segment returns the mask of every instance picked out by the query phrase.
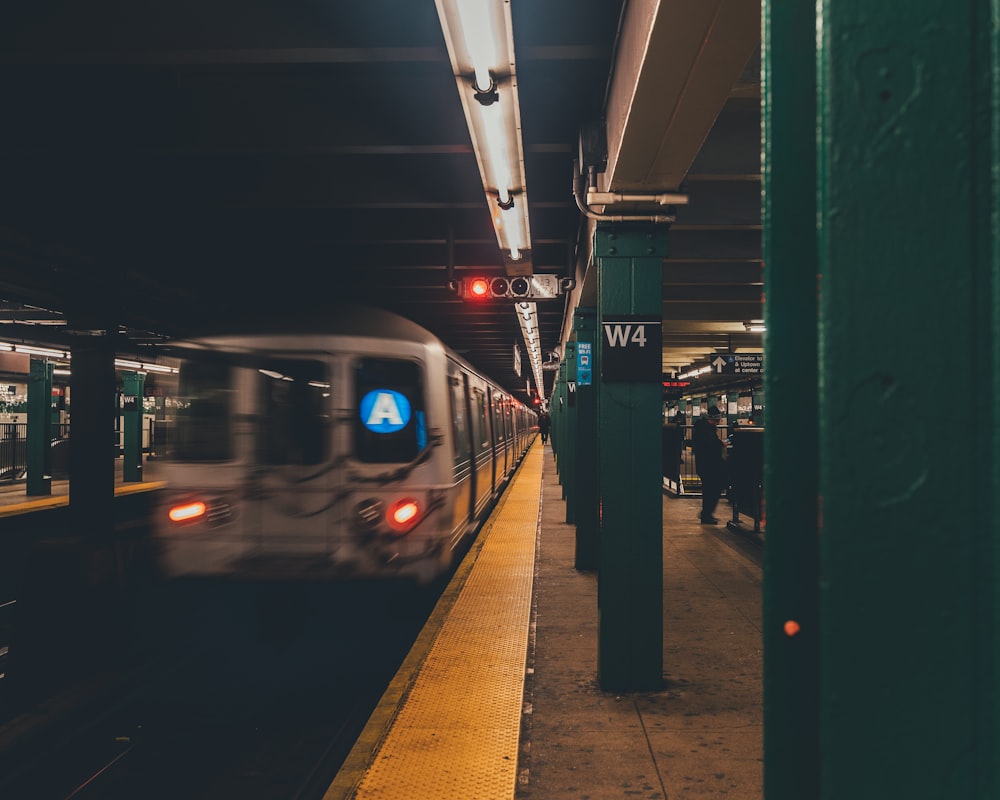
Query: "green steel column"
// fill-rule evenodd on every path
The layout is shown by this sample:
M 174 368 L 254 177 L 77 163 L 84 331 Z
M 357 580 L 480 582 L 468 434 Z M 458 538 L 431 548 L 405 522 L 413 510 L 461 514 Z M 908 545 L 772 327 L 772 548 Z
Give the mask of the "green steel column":
M 598 281 L 598 324 L 602 349 L 599 409 L 599 439 L 602 516 L 598 578 L 598 679 L 602 689 L 612 691 L 652 691 L 662 686 L 663 599 L 662 592 L 662 451 L 661 442 L 662 264 L 667 252 L 666 229 L 654 226 L 598 225 L 594 247 Z
M 31 359 L 28 386 L 27 417 L 27 468 L 26 495 L 31 496 L 51 495 L 51 475 L 52 389 L 54 365 L 45 361 Z
M 762 61 L 763 241 L 766 322 L 764 386 L 769 399 L 762 418 L 755 414 L 755 422 L 766 426 L 764 478 L 767 544 L 764 553 L 764 787 L 767 800 L 815 800 L 819 795 L 819 782 L 818 479 L 817 295 L 815 59 L 816 14 L 814 2 L 764 0 Z M 856 459 L 866 458 L 866 442 L 851 434 L 850 441 Z M 867 658 L 848 645 L 860 665 L 869 663 Z
M 561 489 L 561 498 L 565 500 L 565 439 L 566 393 L 566 364 L 564 359 L 560 364 L 557 375 L 556 384 L 558 390 L 556 400 L 559 415 L 553 420 L 552 430 L 553 434 L 557 434 L 553 447 L 556 457 L 556 467 Z
M 122 404 L 121 412 L 123 428 L 123 481 L 128 482 L 142 482 L 142 417 L 145 374 L 134 372 L 125 372 L 122 377 L 123 381 Z
M 579 455 L 576 476 L 576 523 L 575 569 L 583 571 L 597 570 L 599 562 L 600 499 L 599 488 L 599 447 L 597 407 L 599 371 L 597 360 L 600 342 L 596 330 L 597 308 L 578 308 L 574 311 L 574 327 L 578 355 L 576 448 Z M 589 375 L 586 371 L 587 364 L 579 360 L 589 354 Z
M 1000 375 L 1000 279 L 997 180 L 999 6 L 995 0 L 892 2 L 821 0 L 818 43 L 820 340 L 821 643 L 820 704 L 821 797 L 826 800 L 887 798 L 996 800 L 1000 795 L 1000 520 L 997 515 Z M 929 399 L 928 365 L 942 364 L 949 392 L 967 400 L 947 437 Z M 769 387 L 769 410 L 779 422 L 779 393 Z M 769 508 L 769 544 L 776 509 Z
M 566 501 L 565 508 L 565 521 L 569 524 L 575 524 L 575 507 L 577 464 L 578 456 L 576 446 L 577 439 L 576 432 L 577 423 L 576 348 L 576 341 L 567 341 L 565 345 L 566 393 L 564 452 L 565 456 L 563 478 Z

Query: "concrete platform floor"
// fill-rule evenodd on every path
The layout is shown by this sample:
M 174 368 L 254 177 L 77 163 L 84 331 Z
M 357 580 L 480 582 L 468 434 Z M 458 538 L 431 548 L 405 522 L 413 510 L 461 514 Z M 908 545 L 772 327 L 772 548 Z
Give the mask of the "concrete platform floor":
M 762 619 L 762 575 L 759 546 L 721 525 L 703 526 L 698 523 L 699 499 L 664 496 L 664 690 L 620 695 L 601 691 L 597 681 L 597 575 L 574 570 L 575 526 L 565 524 L 565 510 L 551 449 L 547 444 L 544 457 L 540 543 L 537 558 L 535 643 L 525 698 L 526 720 L 522 734 L 517 800 L 613 800 L 617 798 L 759 800 L 763 798 Z M 723 500 L 716 514 L 724 521 L 731 510 Z

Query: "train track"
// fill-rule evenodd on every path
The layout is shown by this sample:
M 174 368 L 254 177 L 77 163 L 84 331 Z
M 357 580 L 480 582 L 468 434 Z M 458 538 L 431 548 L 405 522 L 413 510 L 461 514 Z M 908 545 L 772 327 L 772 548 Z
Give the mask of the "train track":
M 170 600 L 160 632 L 165 647 L 122 685 L 132 687 L 105 701 L 75 728 L 41 740 L 6 776 L 0 775 L 0 796 L 7 800 L 63 800 L 184 798 L 191 800 L 237 796 L 245 800 L 310 800 L 323 794 L 433 606 L 439 590 L 364 584 L 356 586 L 297 586 L 283 587 L 223 586 L 194 588 L 182 601 Z

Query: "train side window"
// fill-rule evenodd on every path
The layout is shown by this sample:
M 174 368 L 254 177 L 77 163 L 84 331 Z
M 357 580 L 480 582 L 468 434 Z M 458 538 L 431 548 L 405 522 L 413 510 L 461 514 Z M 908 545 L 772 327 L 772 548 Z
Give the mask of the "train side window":
M 469 434 L 466 416 L 466 407 L 463 383 L 455 375 L 455 379 L 451 386 L 451 407 L 453 422 L 453 432 L 455 443 L 454 461 L 456 465 L 468 460 L 469 456 Z
M 179 371 L 178 398 L 176 420 L 168 440 L 168 457 L 181 461 L 200 461 L 207 462 L 231 460 L 234 456 L 230 402 L 234 393 L 232 368 L 223 364 L 189 361 L 182 364 Z
M 355 413 L 354 437 L 355 455 L 360 461 L 368 463 L 406 463 L 412 461 L 427 445 L 427 424 L 421 365 L 409 361 L 377 358 L 362 358 L 356 363 L 354 373 Z
M 476 449 L 477 455 L 485 451 L 489 448 L 489 437 L 486 410 L 486 406 L 485 397 L 483 391 L 479 389 L 473 389 L 473 413 L 475 417 Z
M 330 382 L 323 363 L 317 361 L 287 360 L 268 364 L 258 370 L 261 377 L 260 385 L 262 433 L 258 440 L 262 450 L 257 454 L 262 463 L 270 465 L 305 464 L 319 464 L 328 458 L 328 431 L 327 426 L 330 389 Z

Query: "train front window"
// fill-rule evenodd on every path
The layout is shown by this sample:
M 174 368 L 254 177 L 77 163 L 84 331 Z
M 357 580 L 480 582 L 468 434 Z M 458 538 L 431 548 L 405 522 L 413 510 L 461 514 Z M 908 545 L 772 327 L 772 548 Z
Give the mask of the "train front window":
M 359 461 L 370 463 L 409 463 L 427 446 L 427 426 L 421 368 L 418 364 L 408 361 L 378 358 L 362 358 L 356 364 L 354 375 L 355 400 L 354 431 L 355 455 Z
M 285 360 L 272 362 L 258 369 L 261 379 L 261 435 L 258 440 L 260 449 L 257 456 L 261 463 L 270 465 L 315 464 L 324 462 L 328 458 L 327 412 L 331 387 L 323 364 L 316 361 Z
M 184 461 L 225 461 L 234 458 L 230 404 L 233 394 L 232 368 L 216 363 L 210 364 L 194 361 L 182 364 L 179 373 L 179 397 L 175 425 L 169 454 L 173 458 Z

